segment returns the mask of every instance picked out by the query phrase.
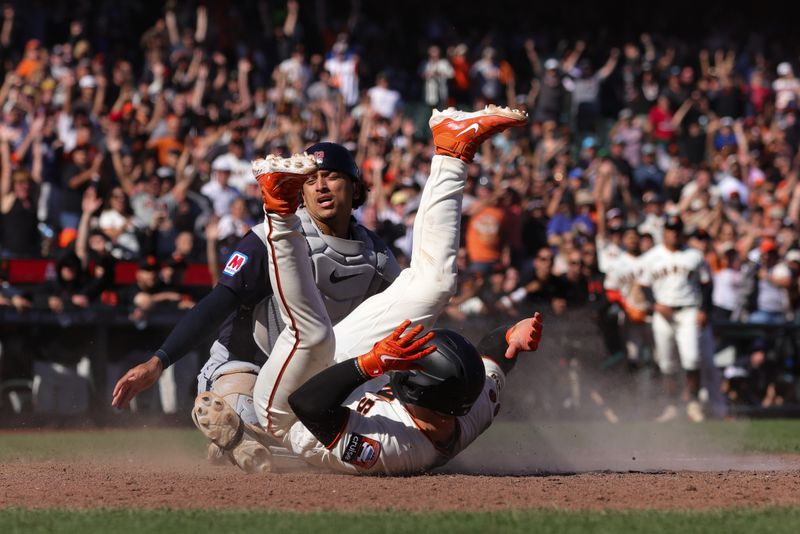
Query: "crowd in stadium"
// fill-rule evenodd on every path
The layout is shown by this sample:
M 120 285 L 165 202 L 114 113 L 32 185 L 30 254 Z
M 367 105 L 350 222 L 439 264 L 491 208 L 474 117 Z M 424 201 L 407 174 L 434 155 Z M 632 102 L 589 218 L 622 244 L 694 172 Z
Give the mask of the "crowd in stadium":
M 63 7 L 46 15 L 4 7 L 0 23 L 2 124 L 0 128 L 0 306 L 22 315 L 39 308 L 62 315 L 90 307 L 114 308 L 138 322 L 157 310 L 189 309 L 210 287 L 231 249 L 263 215 L 259 187 L 252 177 L 250 160 L 268 154 L 290 155 L 324 139 L 349 147 L 370 187 L 369 200 L 353 216 L 384 238 L 402 264 L 409 262 L 411 227 L 433 153 L 426 122 L 433 108 L 477 109 L 491 103 L 529 110 L 531 121 L 526 131 L 507 131 L 486 144 L 469 169 L 460 258 L 460 286 L 446 314 L 453 321 L 515 317 L 535 306 L 557 320 L 586 309 L 585 320 L 601 325 L 608 353 L 625 352 L 624 339 L 608 332 L 631 320 L 624 307 L 608 299 L 604 279 L 614 267 L 607 257 L 622 248 L 644 251 L 661 242 L 665 214 L 680 214 L 689 246 L 702 250 L 713 275 L 713 323 L 792 324 L 800 303 L 800 156 L 798 57 L 780 53 L 756 39 L 746 43 L 702 42 L 694 46 L 665 35 L 644 33 L 614 42 L 518 35 L 479 39 L 455 34 L 444 20 L 433 19 L 414 47 L 391 51 L 393 28 L 384 37 L 363 13 L 317 13 L 323 3 L 289 1 L 235 8 L 184 4 L 149 19 L 133 7 L 107 2 L 87 20 Z M 795 362 L 775 350 L 773 338 L 750 338 L 724 366 L 731 400 L 768 406 L 794 401 Z M 13 262 L 41 257 L 56 262 L 43 284 L 18 285 L 11 275 Z M 195 264 L 209 264 L 206 284 L 184 285 L 183 274 Z M 134 276 L 123 284 L 116 275 L 119 263 L 136 264 Z M 148 29 L 136 35 L 119 22 L 148 19 Z M 641 354 L 627 354 L 631 368 L 643 364 Z

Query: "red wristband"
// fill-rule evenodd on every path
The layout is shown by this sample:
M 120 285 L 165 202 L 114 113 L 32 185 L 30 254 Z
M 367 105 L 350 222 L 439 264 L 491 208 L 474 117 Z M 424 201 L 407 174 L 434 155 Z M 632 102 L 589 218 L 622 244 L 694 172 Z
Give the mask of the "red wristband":
M 384 371 L 378 360 L 372 352 L 362 355 L 357 358 L 357 361 L 359 368 L 365 376 L 372 377 L 376 377 L 384 374 Z

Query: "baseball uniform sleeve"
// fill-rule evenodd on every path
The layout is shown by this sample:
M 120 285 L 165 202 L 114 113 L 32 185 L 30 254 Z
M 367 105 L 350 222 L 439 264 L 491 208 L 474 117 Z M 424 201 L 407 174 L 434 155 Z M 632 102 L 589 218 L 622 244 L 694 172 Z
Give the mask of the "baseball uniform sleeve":
M 614 291 L 618 291 L 621 289 L 618 276 L 619 270 L 618 268 L 612 268 L 607 270 L 606 275 L 603 282 L 604 284 L 604 289 Z
M 217 330 L 227 316 L 234 312 L 238 305 L 238 301 L 235 295 L 225 287 L 217 285 L 211 293 L 202 299 L 185 315 L 181 319 L 155 354 L 161 361 L 164 369 L 176 362 L 205 339 L 206 333 Z M 199 336 L 198 332 L 203 332 Z
M 272 293 L 267 267 L 267 252 L 266 247 L 259 237 L 251 230 L 240 241 L 226 262 L 218 284 L 226 287 L 234 293 L 241 304 L 248 306 L 254 306 Z
M 289 396 L 289 403 L 293 411 L 298 418 L 312 434 L 327 447 L 333 447 L 339 439 L 352 411 L 341 405 L 353 391 L 367 380 L 359 370 L 356 359 L 350 359 L 327 368 L 310 378 Z
M 211 293 L 199 302 L 176 326 L 156 353 L 165 368 L 181 358 L 204 339 L 207 333 L 216 332 L 226 319 L 232 315 L 240 305 L 253 307 L 264 298 L 272 293 L 267 272 L 266 246 L 251 230 L 237 245 L 236 249 L 227 260 L 220 280 Z
M 506 336 L 509 330 L 514 325 L 505 325 L 495 329 L 481 339 L 476 348 L 483 358 L 485 366 L 487 361 L 491 361 L 496 365 L 501 368 L 504 373 L 509 373 L 516 363 L 517 358 L 509 359 L 505 357 L 505 353 L 508 347 Z
M 638 279 L 638 283 L 642 286 L 649 287 L 652 285 L 652 269 L 651 271 L 653 257 L 649 252 L 639 258 L 639 264 L 641 267 Z

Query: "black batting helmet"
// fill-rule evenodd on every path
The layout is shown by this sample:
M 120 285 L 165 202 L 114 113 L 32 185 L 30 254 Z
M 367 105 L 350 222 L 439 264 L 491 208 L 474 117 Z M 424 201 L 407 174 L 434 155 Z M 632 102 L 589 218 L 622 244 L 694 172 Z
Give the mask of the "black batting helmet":
M 669 215 L 665 221 L 664 228 L 669 230 L 673 230 L 677 232 L 682 235 L 683 234 L 684 226 L 682 219 L 679 215 Z
M 361 177 L 360 172 L 350 151 L 345 147 L 339 144 L 327 142 L 322 142 L 309 146 L 305 152 L 315 158 L 319 169 L 328 171 L 344 173 L 352 178 L 354 186 L 353 209 L 355 209 L 362 205 L 366 200 L 368 190 Z
M 450 415 L 462 416 L 467 414 L 483 389 L 485 380 L 485 369 L 480 355 L 475 347 L 461 335 L 449 329 L 434 329 L 435 336 L 428 345 L 436 347 L 436 351 L 418 361 L 419 369 L 410 371 L 394 372 L 391 378 L 391 386 L 396 396 L 405 403 L 419 406 Z

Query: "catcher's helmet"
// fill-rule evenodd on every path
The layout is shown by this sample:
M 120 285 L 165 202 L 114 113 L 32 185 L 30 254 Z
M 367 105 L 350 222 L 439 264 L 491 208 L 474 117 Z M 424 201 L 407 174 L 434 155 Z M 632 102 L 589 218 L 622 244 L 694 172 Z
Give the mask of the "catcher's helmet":
M 476 348 L 460 334 L 448 329 L 434 329 L 435 336 L 429 345 L 435 346 L 437 350 L 418 361 L 420 369 L 392 373 L 391 386 L 396 396 L 405 403 L 416 405 L 449 415 L 462 416 L 467 414 L 483 389 L 485 378 L 485 369 L 481 358 Z
M 305 152 L 315 158 L 319 169 L 335 172 L 340 172 L 350 176 L 353 180 L 355 193 L 353 199 L 353 210 L 362 205 L 366 200 L 367 194 L 367 188 L 361 177 L 360 172 L 353 157 L 348 149 L 339 144 L 327 142 L 322 142 L 309 146 Z

